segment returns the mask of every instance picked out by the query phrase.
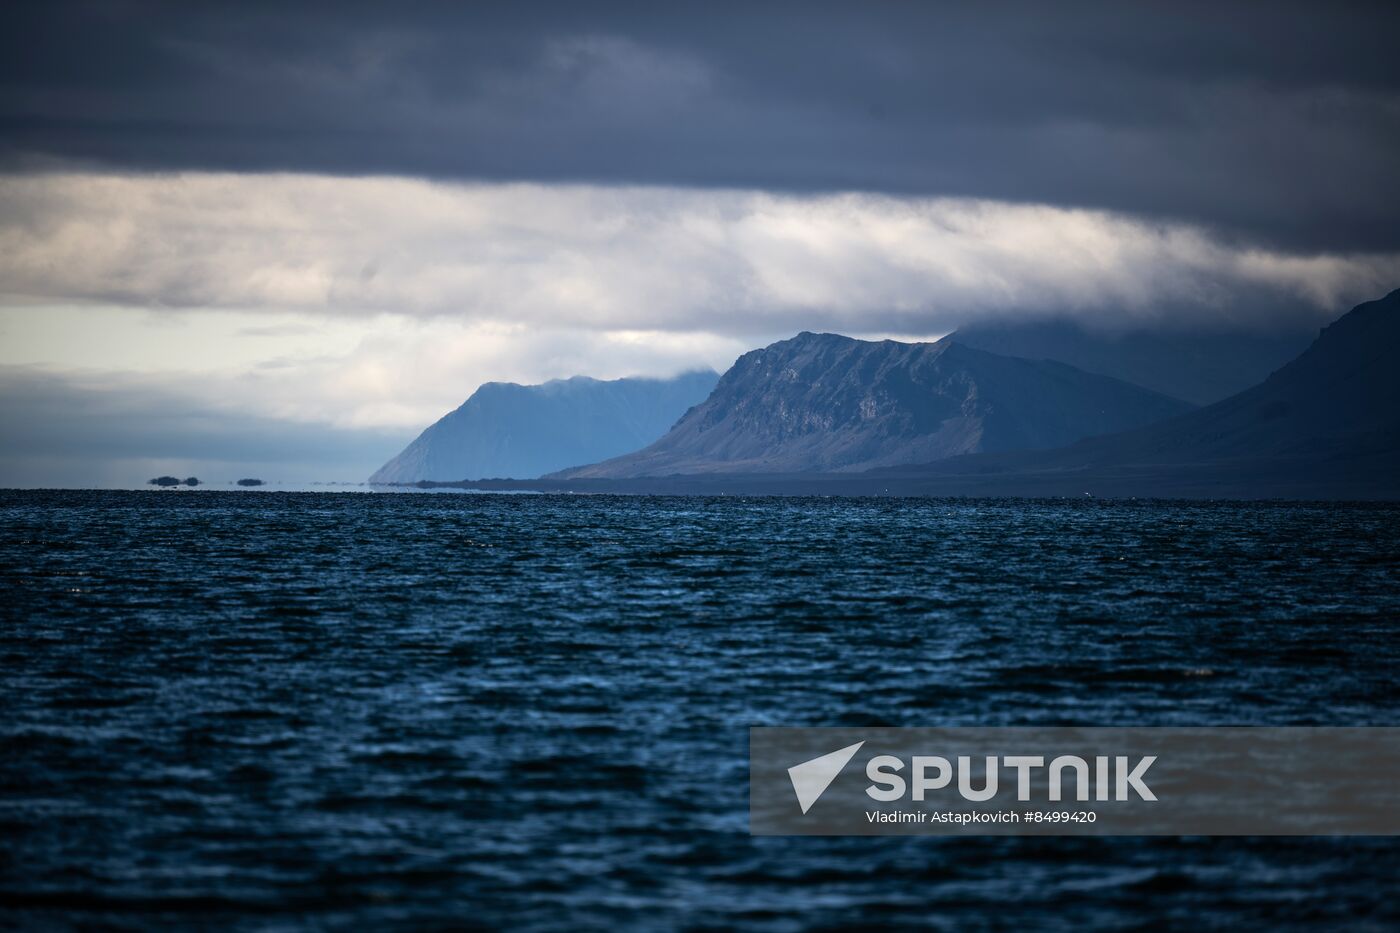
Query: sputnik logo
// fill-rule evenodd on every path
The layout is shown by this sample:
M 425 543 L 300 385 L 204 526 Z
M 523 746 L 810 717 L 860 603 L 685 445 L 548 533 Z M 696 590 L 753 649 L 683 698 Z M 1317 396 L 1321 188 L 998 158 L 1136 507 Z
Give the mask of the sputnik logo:
M 833 752 L 803 762 L 788 769 L 788 773 L 803 814 L 808 812 L 863 745 L 862 741 Z

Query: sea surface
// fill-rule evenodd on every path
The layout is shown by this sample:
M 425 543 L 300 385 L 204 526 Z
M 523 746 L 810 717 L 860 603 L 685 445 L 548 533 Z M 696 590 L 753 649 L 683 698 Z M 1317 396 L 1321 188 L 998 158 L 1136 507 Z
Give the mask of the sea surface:
M 0 927 L 320 929 L 874 929 L 1291 928 L 1395 930 L 1400 923 L 1400 841 L 1384 838 L 753 838 L 747 834 L 747 728 L 756 725 L 1400 725 L 1400 508 L 1373 505 L 974 500 L 677 498 L 188 491 L 0 492 Z

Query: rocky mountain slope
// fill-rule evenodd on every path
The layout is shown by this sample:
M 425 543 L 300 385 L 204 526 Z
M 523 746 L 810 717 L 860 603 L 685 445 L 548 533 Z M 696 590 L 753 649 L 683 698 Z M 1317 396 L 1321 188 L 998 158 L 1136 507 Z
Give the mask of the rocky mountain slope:
M 857 471 L 888 465 L 930 461 L 973 452 L 1056 447 L 1084 437 L 1127 429 L 1187 411 L 1190 404 L 1105 376 L 1087 373 L 1064 364 L 998 356 L 948 340 L 921 344 L 863 341 L 837 335 L 805 333 L 742 356 L 720 380 L 713 393 L 656 442 L 634 453 L 556 474 L 562 478 L 659 476 L 692 473 Z

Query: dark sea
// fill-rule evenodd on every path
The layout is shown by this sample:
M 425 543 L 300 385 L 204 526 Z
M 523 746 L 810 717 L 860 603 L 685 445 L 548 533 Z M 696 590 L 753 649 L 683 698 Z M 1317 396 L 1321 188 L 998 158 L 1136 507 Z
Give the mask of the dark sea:
M 592 497 L 157 491 L 0 493 L 0 928 L 643 929 L 1396 929 L 1400 924 L 1400 840 L 1385 838 L 757 838 L 748 836 L 747 733 L 751 725 L 1400 725 L 1400 509 L 1391 506 L 1152 502 Z

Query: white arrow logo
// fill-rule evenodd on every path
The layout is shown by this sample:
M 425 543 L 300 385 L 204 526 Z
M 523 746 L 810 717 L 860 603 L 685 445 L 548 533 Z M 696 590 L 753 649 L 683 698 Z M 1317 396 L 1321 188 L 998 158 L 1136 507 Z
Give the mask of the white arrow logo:
M 807 813 L 865 742 L 862 741 L 819 757 L 803 762 L 787 770 L 803 814 Z

